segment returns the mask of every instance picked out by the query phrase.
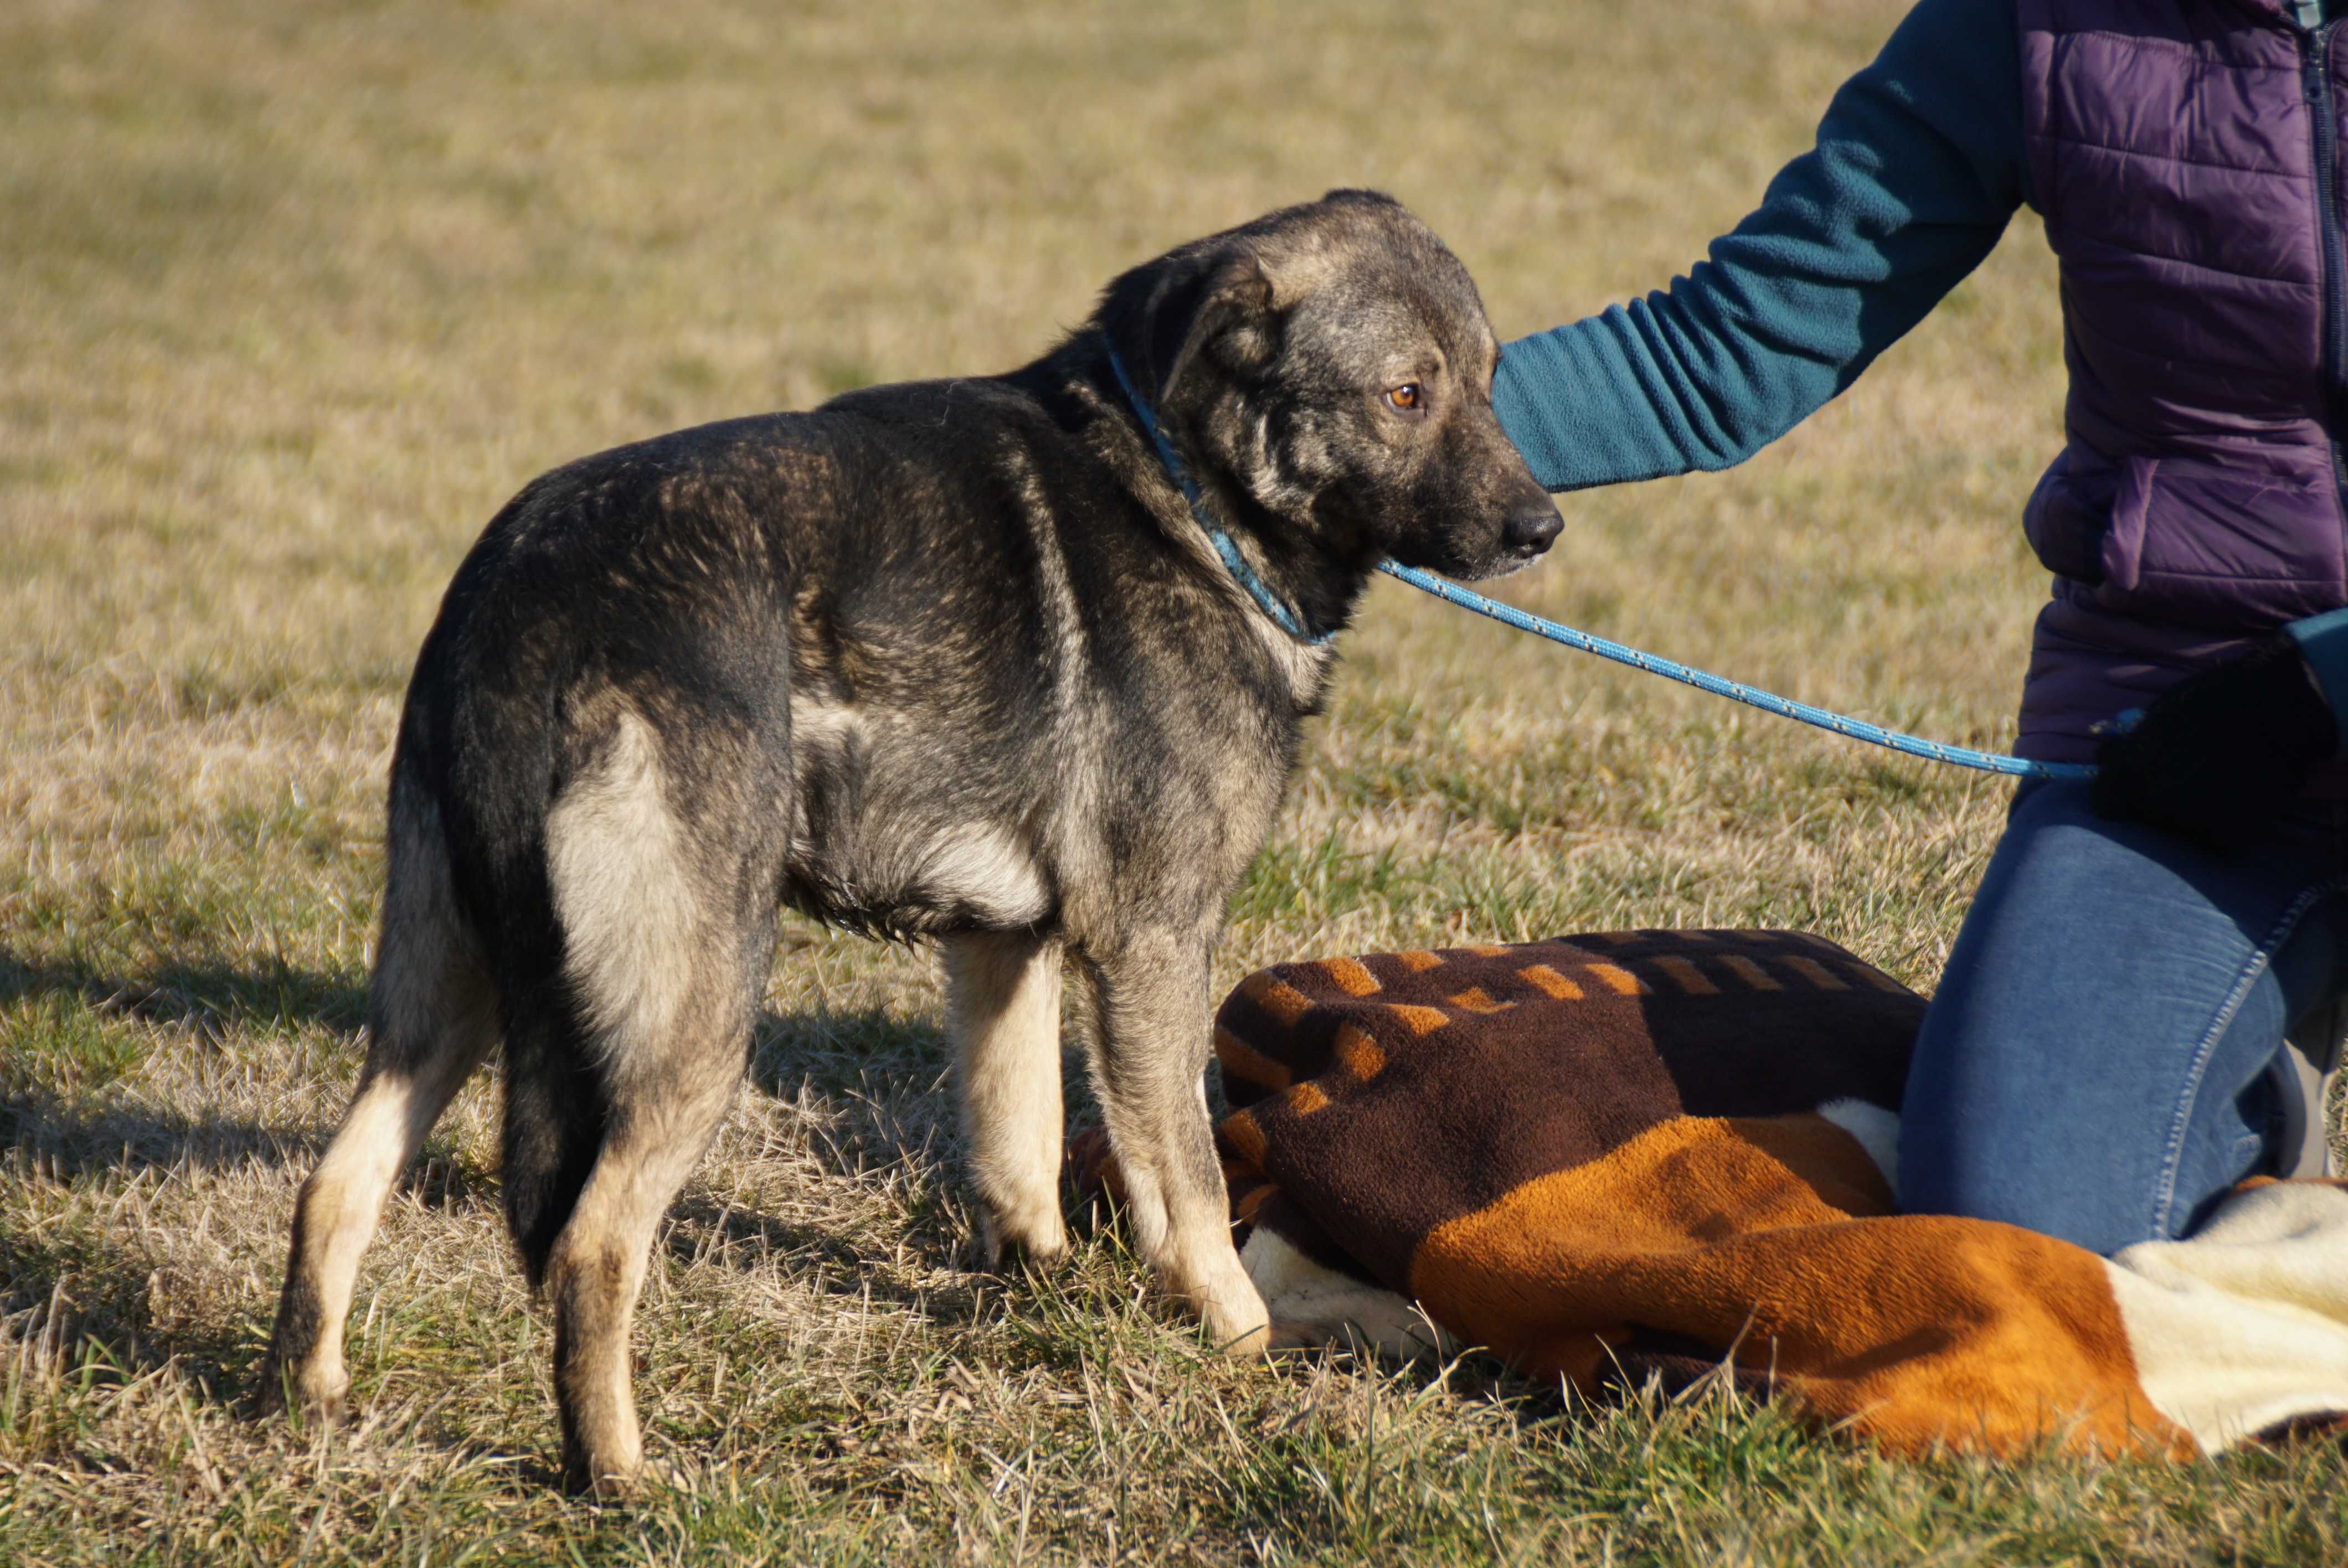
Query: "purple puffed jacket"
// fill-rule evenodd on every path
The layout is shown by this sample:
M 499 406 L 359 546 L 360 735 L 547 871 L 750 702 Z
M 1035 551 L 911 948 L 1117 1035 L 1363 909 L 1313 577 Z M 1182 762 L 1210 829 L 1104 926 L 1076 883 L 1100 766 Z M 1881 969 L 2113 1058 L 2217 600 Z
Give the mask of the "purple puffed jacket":
M 2037 623 L 2017 750 L 2045 761 L 2088 761 L 2111 715 L 2143 704 L 2181 677 L 2291 620 L 2348 605 L 2348 522 L 2339 446 L 2348 364 L 2348 258 L 2343 258 L 2340 118 L 2348 81 L 2334 29 L 2302 33 L 2283 0 L 2019 0 L 2027 180 L 2059 262 L 2069 385 L 2065 448 L 2035 487 L 2024 528 L 2056 586 Z

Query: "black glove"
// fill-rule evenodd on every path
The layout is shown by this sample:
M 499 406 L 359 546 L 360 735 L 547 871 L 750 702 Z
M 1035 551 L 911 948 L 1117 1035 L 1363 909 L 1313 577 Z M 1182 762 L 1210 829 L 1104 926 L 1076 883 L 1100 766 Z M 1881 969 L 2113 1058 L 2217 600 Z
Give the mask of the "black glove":
M 2280 634 L 2237 661 L 2193 675 L 2155 701 L 2134 727 L 2102 743 L 2089 797 L 2095 811 L 2109 818 L 2144 823 L 2215 849 L 2242 848 L 2303 787 L 2316 764 L 2339 751 L 2336 722 L 2295 641 Z

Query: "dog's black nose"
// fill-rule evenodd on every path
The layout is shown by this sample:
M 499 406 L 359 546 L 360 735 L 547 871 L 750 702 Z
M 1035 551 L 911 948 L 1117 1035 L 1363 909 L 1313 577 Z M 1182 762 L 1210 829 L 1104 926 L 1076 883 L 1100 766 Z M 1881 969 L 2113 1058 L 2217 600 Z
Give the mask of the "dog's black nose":
M 1505 524 L 1502 534 L 1503 544 L 1511 551 L 1530 555 L 1547 551 L 1561 530 L 1562 518 L 1553 506 L 1545 504 L 1537 508 L 1528 508 L 1512 515 Z

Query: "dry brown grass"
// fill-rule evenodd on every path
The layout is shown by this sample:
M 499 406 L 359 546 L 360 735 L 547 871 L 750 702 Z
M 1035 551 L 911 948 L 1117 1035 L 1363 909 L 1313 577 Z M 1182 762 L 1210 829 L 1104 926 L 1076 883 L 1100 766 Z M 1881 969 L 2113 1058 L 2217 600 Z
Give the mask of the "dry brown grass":
M 2318 1450 L 2195 1468 L 1879 1463 L 1721 1400 L 1570 1411 L 1484 1371 L 1318 1367 L 1272 1374 L 1206 1364 L 1106 1233 L 1058 1279 L 1002 1282 L 966 1273 L 930 960 L 795 927 L 774 973 L 751 1091 L 676 1211 L 643 1315 L 652 1445 L 681 1483 L 637 1511 L 600 1511 L 552 1496 L 544 1345 L 498 1231 L 489 1090 L 469 1091 L 392 1209 L 352 1330 L 357 1427 L 335 1440 L 236 1418 L 273 1292 L 290 1193 L 346 1091 L 380 858 L 379 789 L 403 672 L 457 556 L 499 501 L 541 467 L 627 436 L 886 379 L 1005 367 L 1042 349 L 1115 270 L 1170 243 L 1342 182 L 1389 188 L 1448 235 L 1509 334 L 1659 282 L 1739 213 L 1898 9 L 1853 0 L 1758 0 L 1630 11 L 1588 5 L 800 5 L 786 15 L 687 0 L 621 13 L 558 6 L 19 3 L 0 15 L 0 1558 L 12 1562 L 716 1560 L 2318 1562 L 2348 1558 L 2339 1459 Z M 1299 953 L 1639 923 L 1807 926 L 1929 985 L 2003 808 L 1999 786 L 1870 754 L 1512 638 L 1385 584 L 1374 596 L 1327 721 L 1221 956 L 1221 979 Z M 2054 437 L 2060 389 L 2050 265 L 2030 223 L 1845 401 L 1739 474 L 1571 498 L 1557 559 L 1511 591 L 1576 623 L 1954 740 L 2003 740 L 2040 581 L 2012 518 Z

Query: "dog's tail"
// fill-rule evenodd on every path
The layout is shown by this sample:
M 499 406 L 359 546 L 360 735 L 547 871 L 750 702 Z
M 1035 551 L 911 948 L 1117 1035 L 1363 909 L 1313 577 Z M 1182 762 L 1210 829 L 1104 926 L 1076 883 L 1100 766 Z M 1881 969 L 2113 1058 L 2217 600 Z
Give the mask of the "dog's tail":
M 534 1288 L 598 1156 L 604 1135 L 607 1098 L 578 1002 L 563 979 L 561 939 L 546 866 L 547 822 L 558 732 L 545 703 L 486 700 L 438 628 L 421 655 L 393 772 L 385 914 L 372 1000 L 379 1039 L 389 1020 L 429 1008 L 438 953 L 464 952 L 492 992 L 503 1056 L 502 1206 L 521 1262 Z
M 552 1248 L 570 1219 L 602 1149 L 609 1114 L 603 1082 L 574 1050 L 565 1050 L 553 1039 L 542 1021 L 509 1034 L 503 1121 L 503 1205 L 510 1232 L 532 1288 L 542 1286 Z
M 564 976 L 562 929 L 557 918 L 547 863 L 551 734 L 512 733 L 517 720 L 509 712 L 493 745 L 484 745 L 469 779 L 459 866 L 473 874 L 467 890 L 489 950 L 504 1021 L 500 1195 L 509 1230 L 533 1290 L 543 1285 L 549 1258 L 597 1161 L 609 1122 L 608 1088 L 581 999 Z M 529 712 L 520 726 L 534 732 L 541 714 Z

